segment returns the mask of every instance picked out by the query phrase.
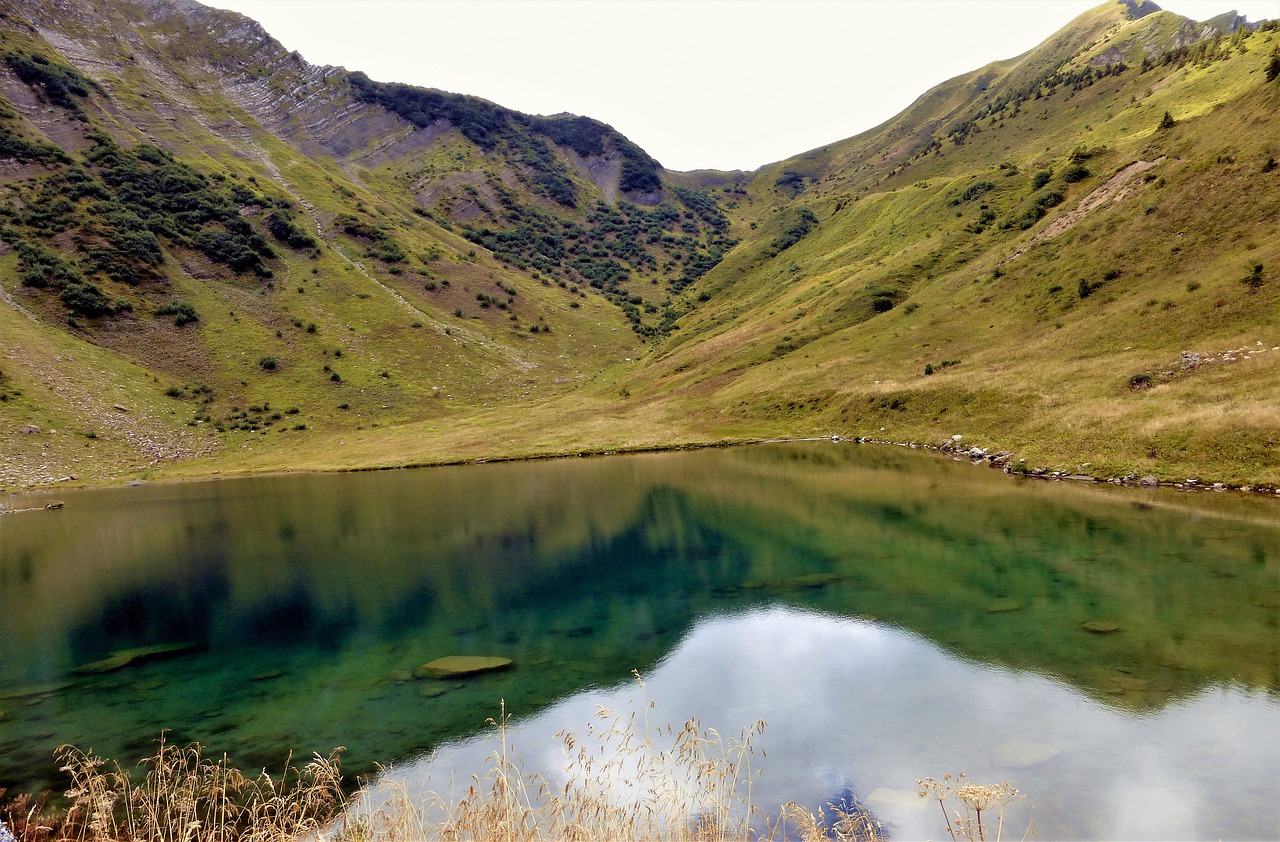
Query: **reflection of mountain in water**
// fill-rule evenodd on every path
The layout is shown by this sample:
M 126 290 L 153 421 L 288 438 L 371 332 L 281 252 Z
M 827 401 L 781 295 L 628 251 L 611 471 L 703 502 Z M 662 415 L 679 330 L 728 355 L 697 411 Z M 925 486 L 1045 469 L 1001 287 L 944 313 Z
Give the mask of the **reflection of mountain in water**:
M 780 602 L 846 616 L 874 617 L 917 632 L 968 658 L 1060 677 L 1110 704 L 1153 709 L 1221 680 L 1275 691 L 1278 537 L 1274 513 L 1250 500 L 1203 502 L 1240 511 L 1190 513 L 1165 507 L 1174 497 L 1027 484 L 914 454 L 824 443 L 628 457 L 336 476 L 283 477 L 78 493 L 59 514 L 10 519 L 0 537 L 0 580 L 8 603 L 0 621 L 0 687 L 67 681 L 71 668 L 123 648 L 176 640 L 197 641 L 204 653 L 75 681 L 74 687 L 17 709 L 0 722 L 0 750 L 0 786 L 47 760 L 57 742 L 91 743 L 107 753 L 154 738 L 163 726 L 255 765 L 278 761 L 285 751 L 349 746 L 349 769 L 407 756 L 478 727 L 501 697 L 517 710 L 534 710 L 587 686 L 611 683 L 658 662 L 699 616 Z M 391 679 L 440 654 L 504 654 L 516 659 L 516 670 L 427 697 L 420 683 Z M 1102 635 L 1082 628 L 1091 620 L 1119 627 Z

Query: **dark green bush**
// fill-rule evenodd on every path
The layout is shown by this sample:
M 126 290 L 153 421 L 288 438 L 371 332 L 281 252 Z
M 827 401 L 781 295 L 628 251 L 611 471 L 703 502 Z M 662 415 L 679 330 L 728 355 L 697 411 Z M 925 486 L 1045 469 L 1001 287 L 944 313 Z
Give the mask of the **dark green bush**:
M 174 325 L 180 326 L 197 321 L 199 317 L 194 307 L 186 301 L 178 301 L 159 306 L 155 312 L 156 317 L 172 316 Z
M 114 314 L 131 308 L 123 304 L 113 304 L 96 285 L 86 282 L 73 282 L 65 285 L 59 295 L 60 300 L 73 313 L 90 319 Z
M 55 145 L 39 141 L 29 141 L 22 138 L 4 125 L 0 123 L 0 157 L 11 158 L 26 162 L 36 162 L 48 164 L 63 163 L 70 163 L 71 159 L 67 153 Z
M 292 215 L 287 209 L 275 209 L 266 216 L 266 227 L 275 239 L 292 249 L 299 250 L 317 248 L 319 244 L 315 238 L 303 228 L 296 224 Z
M 1082 180 L 1090 175 L 1089 169 L 1080 164 L 1073 164 L 1066 169 L 1063 173 L 1063 180 L 1067 183 L 1074 183 Z
M 1256 262 L 1251 265 L 1249 272 L 1245 277 L 1241 279 L 1241 283 L 1251 290 L 1255 290 L 1261 287 L 1264 282 L 1263 274 L 1264 266 L 1261 262 Z
M 969 202 L 995 189 L 996 185 L 992 182 L 988 181 L 981 181 L 973 184 L 966 188 L 960 197 L 963 202 Z
M 770 243 L 770 255 L 774 256 L 797 243 L 819 224 L 815 214 L 808 207 L 801 207 L 790 212 L 790 216 L 781 233 Z
M 60 289 L 69 284 L 82 283 L 84 279 L 76 267 L 57 253 L 37 243 L 18 241 L 15 246 L 19 256 L 19 278 L 24 286 L 41 289 L 48 287 Z
M 238 272 L 252 270 L 261 274 L 265 268 L 260 254 L 254 249 L 252 241 L 242 235 L 210 228 L 200 230 L 193 240 L 193 245 L 213 261 L 227 265 Z
M 72 97 L 87 97 L 90 91 L 90 82 L 75 69 L 62 63 L 56 63 L 39 54 L 10 53 L 4 60 L 19 79 L 29 86 L 40 90 L 49 101 L 82 116 L 81 106 Z
M 794 193 L 803 189 L 804 185 L 804 176 L 798 172 L 792 171 L 786 171 L 774 181 L 775 186 L 790 190 Z

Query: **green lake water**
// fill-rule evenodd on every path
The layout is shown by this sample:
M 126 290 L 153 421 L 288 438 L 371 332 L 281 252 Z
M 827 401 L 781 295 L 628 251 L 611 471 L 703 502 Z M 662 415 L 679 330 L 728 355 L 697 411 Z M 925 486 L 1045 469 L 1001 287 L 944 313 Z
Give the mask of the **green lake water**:
M 584 731 L 598 703 L 625 710 L 638 693 L 630 670 L 640 670 L 661 720 L 679 724 L 692 715 L 727 734 L 766 719 L 756 803 L 769 806 L 793 799 L 813 807 L 852 793 L 899 839 L 944 835 L 941 819 L 914 797 L 915 778 L 963 770 L 975 782 L 1009 780 L 1027 795 L 1011 817 L 1018 836 L 1032 818 L 1041 838 L 1275 838 L 1280 835 L 1280 503 L 1237 495 L 1189 494 L 1016 480 L 987 469 L 902 449 L 823 442 L 360 474 L 285 476 L 70 492 L 62 510 L 0 516 L 0 786 L 15 791 L 64 788 L 52 752 L 65 742 L 131 763 L 151 752 L 163 728 L 174 743 L 196 741 L 250 769 L 342 745 L 348 775 L 371 775 L 386 762 L 415 790 L 481 771 L 492 745 L 483 725 L 504 699 L 529 764 L 554 777 L 561 729 Z M 454 653 L 511 657 L 511 670 L 466 680 L 412 680 L 415 666 Z M 165 644 L 190 645 L 100 673 L 82 670 L 124 650 Z

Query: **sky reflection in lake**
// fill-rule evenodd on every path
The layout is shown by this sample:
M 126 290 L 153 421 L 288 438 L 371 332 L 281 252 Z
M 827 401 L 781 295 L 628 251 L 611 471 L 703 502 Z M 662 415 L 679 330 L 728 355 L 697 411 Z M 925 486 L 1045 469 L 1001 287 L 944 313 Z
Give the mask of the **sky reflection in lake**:
M 729 737 L 762 717 L 769 727 L 754 743 L 768 754 L 757 761 L 756 805 L 772 811 L 791 798 L 814 809 L 850 788 L 896 838 L 936 838 L 945 834 L 936 804 L 916 797 L 915 778 L 964 770 L 972 783 L 1010 781 L 1028 796 L 1008 812 L 1008 835 L 1018 839 L 1032 819 L 1040 838 L 1147 839 L 1274 838 L 1280 827 L 1280 704 L 1274 694 L 1225 686 L 1211 686 L 1153 712 L 1141 713 L 1101 702 L 1049 677 L 969 662 L 913 634 L 886 624 L 839 618 L 779 606 L 701 620 L 645 680 L 653 724 L 679 724 L 692 715 Z M 629 683 L 616 688 L 578 693 L 525 720 L 518 709 L 511 740 L 525 760 L 525 771 L 538 771 L 556 784 L 563 782 L 564 757 L 556 733 L 565 729 L 582 736 L 599 704 L 625 714 L 641 703 L 641 688 Z M 449 783 L 483 772 L 497 739 L 488 734 L 442 747 L 434 756 L 403 765 L 390 774 L 417 792 L 448 790 Z

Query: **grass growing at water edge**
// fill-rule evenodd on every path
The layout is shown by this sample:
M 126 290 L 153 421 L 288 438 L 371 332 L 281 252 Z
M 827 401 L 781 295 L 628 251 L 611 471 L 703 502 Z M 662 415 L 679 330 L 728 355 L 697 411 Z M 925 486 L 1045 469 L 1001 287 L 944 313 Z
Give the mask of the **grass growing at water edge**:
M 770 814 L 752 800 L 752 784 L 759 775 L 754 741 L 767 727 L 762 719 L 728 738 L 692 717 L 677 729 L 669 724 L 652 729 L 648 717 L 654 703 L 644 700 L 640 710 L 623 716 L 601 706 L 582 737 L 561 731 L 564 783 L 526 769 L 510 738 L 510 716 L 503 703 L 497 718 L 487 720 L 498 740 L 484 773 L 473 775 L 465 792 L 456 797 L 432 792 L 418 799 L 399 783 L 367 785 L 348 800 L 343 791 L 338 749 L 298 767 L 289 759 L 281 770 L 248 775 L 231 765 L 227 757 L 207 758 L 198 744 L 175 748 L 162 737 L 154 754 L 138 764 L 138 774 L 71 746 L 60 747 L 57 757 L 71 780 L 67 807 L 53 808 L 45 797 L 21 796 L 0 806 L 0 842 L 131 842 L 314 839 L 328 838 L 345 842 L 406 842 L 410 840 L 669 840 L 673 842 L 724 842 L 728 840 L 883 840 L 882 825 L 857 800 L 841 800 L 815 812 L 791 800 Z M 918 780 L 920 797 L 938 800 L 952 842 L 1000 840 L 1004 807 L 1020 795 L 1008 782 L 992 786 L 969 785 L 962 774 Z M 949 813 L 947 802 L 955 800 L 963 808 Z

